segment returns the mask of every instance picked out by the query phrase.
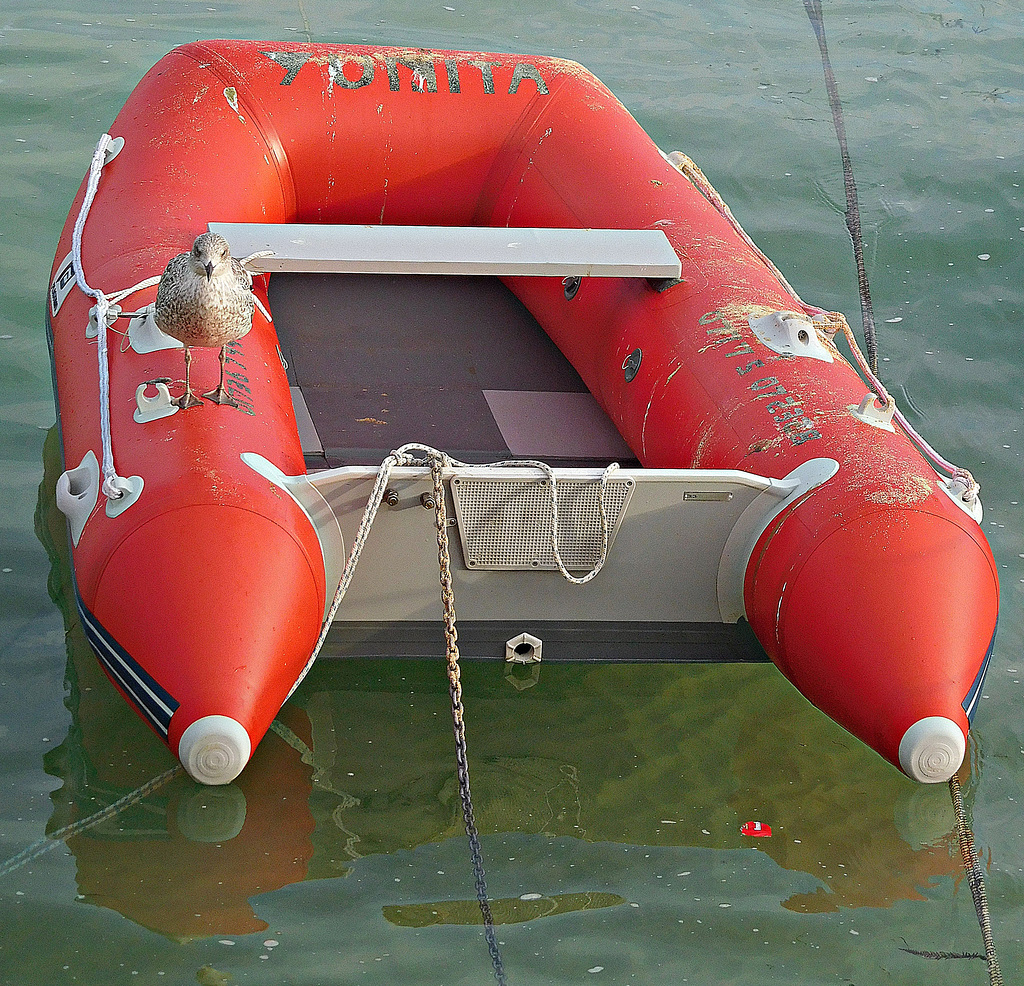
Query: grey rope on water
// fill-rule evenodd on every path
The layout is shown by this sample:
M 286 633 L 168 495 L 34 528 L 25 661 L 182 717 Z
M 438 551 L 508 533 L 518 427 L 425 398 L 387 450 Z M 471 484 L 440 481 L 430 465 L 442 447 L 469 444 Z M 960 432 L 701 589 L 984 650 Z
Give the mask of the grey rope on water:
M 841 154 L 847 203 L 846 223 L 854 250 L 869 378 L 887 404 L 895 410 L 894 402 L 877 378 L 878 368 L 877 343 L 868 281 L 864 261 L 861 224 L 856 183 L 853 174 L 838 88 L 828 53 L 821 0 L 803 0 L 805 9 L 817 39 L 832 116 Z M 967 819 L 958 778 L 954 775 L 949 781 L 962 857 L 982 933 L 991 986 L 1002 986 L 1003 980 L 996 956 L 982 872 Z M 978 486 L 970 473 L 945 461 L 922 439 L 901 414 L 896 413 L 900 423 L 934 460 L 938 460 L 965 488 L 964 502 L 977 498 Z M 930 958 L 973 958 L 975 953 L 927 952 L 905 949 L 912 954 Z M 836 327 L 845 327 L 852 350 L 858 356 L 856 344 L 843 317 L 837 314 L 833 318 Z
M 179 763 L 151 779 L 104 808 L 87 817 L 60 828 L 29 846 L 14 856 L 0 864 L 0 877 L 19 868 L 65 842 L 69 838 L 78 835 L 115 816 L 163 786 L 184 770 Z
M 968 823 L 960 786 L 958 778 L 954 775 L 948 782 L 956 818 L 956 827 L 964 866 L 972 894 L 985 948 L 985 957 L 988 967 L 991 986 L 1002 986 L 1003 980 L 996 955 L 983 876 L 972 834 Z
M 856 267 L 866 353 L 872 372 L 878 374 L 877 345 L 873 312 L 868 281 L 865 268 L 858 196 L 846 136 L 845 126 L 837 84 L 831 66 L 825 33 L 821 0 L 804 0 L 804 5 L 818 43 L 832 116 L 841 154 L 847 205 L 846 223 L 852 242 Z
M 312 44 L 314 40 L 312 35 L 310 23 L 302 0 L 297 0 L 298 9 L 303 23 L 303 29 L 308 43 Z

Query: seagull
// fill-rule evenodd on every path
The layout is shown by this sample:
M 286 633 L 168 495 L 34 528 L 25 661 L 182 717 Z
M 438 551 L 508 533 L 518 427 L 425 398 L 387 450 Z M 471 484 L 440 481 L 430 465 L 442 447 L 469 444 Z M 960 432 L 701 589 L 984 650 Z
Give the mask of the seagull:
M 185 354 L 185 392 L 172 401 L 182 409 L 201 405 L 202 401 L 192 392 L 190 385 L 191 346 L 220 347 L 220 381 L 217 388 L 202 395 L 215 403 L 238 407 L 224 385 L 226 350 L 228 344 L 241 338 L 250 331 L 255 306 L 250 273 L 231 255 L 228 242 L 218 233 L 206 232 L 196 238 L 190 252 L 178 254 L 171 259 L 159 281 L 154 316 L 158 329 L 183 343 Z

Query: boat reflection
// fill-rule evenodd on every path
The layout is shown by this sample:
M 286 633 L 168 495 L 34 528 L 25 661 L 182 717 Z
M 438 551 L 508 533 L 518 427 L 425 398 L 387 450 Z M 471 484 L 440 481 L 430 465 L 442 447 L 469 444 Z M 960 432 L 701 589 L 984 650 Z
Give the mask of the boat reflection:
M 816 912 L 916 899 L 942 876 L 957 876 L 960 866 L 946 787 L 918 787 L 810 707 L 770 665 L 544 665 L 534 687 L 514 687 L 493 663 L 464 662 L 463 682 L 475 812 L 480 835 L 517 832 L 542 838 L 766 853 L 782 868 L 813 875 L 818 889 L 779 902 L 791 911 Z M 176 765 L 167 750 L 131 712 L 103 674 L 76 620 L 62 516 L 52 508 L 52 469 L 40 492 L 37 531 L 53 557 L 51 592 L 67 620 L 69 734 L 45 759 L 46 770 L 60 779 L 48 832 L 75 826 L 66 843 L 76 859 L 78 889 L 83 898 L 173 939 L 249 934 L 268 927 L 258 914 L 258 896 L 302 880 L 343 877 L 367 854 L 392 853 L 464 837 L 441 641 L 438 661 L 326 662 L 315 666 L 237 781 L 223 788 L 201 788 L 178 770 L 165 785 L 98 824 L 88 824 L 94 814 Z M 495 903 L 502 920 L 515 921 L 622 903 L 615 893 L 573 893 Z M 414 906 L 383 900 L 384 916 L 394 924 L 474 923 L 476 902 L 452 900 Z M 739 830 L 751 818 L 770 824 L 771 838 L 747 839 Z M 57 442 L 53 432 L 46 443 L 51 463 Z
M 590 892 L 546 896 L 538 894 L 528 895 L 524 898 L 505 898 L 489 902 L 494 925 L 515 924 L 564 913 L 613 907 L 626 903 L 626 899 L 616 894 Z M 407 905 L 386 905 L 383 909 L 383 917 L 396 926 L 419 928 L 442 924 L 459 925 L 475 925 L 484 924 L 478 901 L 474 899 Z
M 48 833 L 71 830 L 65 841 L 76 860 L 79 898 L 116 911 L 142 926 L 179 940 L 219 935 L 243 935 L 264 930 L 268 925 L 254 913 L 250 898 L 305 879 L 308 873 L 314 823 L 309 809 L 312 769 L 280 735 L 269 735 L 252 758 L 257 768 L 246 772 L 232 785 L 214 788 L 199 785 L 186 776 L 168 750 L 132 712 L 104 674 L 83 633 L 75 609 L 64 519 L 53 503 L 53 489 L 59 466 L 56 429 L 50 430 L 44 450 L 45 473 L 36 514 L 36 532 L 51 556 L 50 593 L 64 614 L 68 660 L 65 680 L 72 723 L 65 741 L 46 755 L 45 770 L 65 782 L 54 793 Z M 288 707 L 280 714 L 279 731 L 290 738 L 308 737 L 308 719 L 299 707 Z M 107 818 L 102 811 L 160 775 L 169 775 L 167 782 Z M 125 592 L 144 591 L 144 585 L 127 586 Z

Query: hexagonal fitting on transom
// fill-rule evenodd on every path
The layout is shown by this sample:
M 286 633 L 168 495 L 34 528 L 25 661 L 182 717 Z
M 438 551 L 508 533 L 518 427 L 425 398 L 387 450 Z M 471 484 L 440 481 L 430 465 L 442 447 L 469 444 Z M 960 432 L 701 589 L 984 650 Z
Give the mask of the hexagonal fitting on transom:
M 531 664 L 540 662 L 542 654 L 542 641 L 527 633 L 523 633 L 506 641 L 505 650 L 505 660 L 510 663 Z

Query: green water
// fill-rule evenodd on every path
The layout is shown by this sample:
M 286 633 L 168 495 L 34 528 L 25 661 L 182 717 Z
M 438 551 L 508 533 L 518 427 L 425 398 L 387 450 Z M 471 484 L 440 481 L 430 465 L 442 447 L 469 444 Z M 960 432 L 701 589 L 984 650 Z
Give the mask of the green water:
M 545 666 L 535 687 L 516 690 L 494 665 L 470 665 L 463 671 L 474 797 L 503 962 L 512 983 L 986 983 L 982 962 L 922 960 L 899 949 L 980 951 L 980 933 L 959 867 L 946 788 L 918 788 L 807 705 L 770 666 L 707 668 Z M 516 6 L 443 2 L 81 2 L 54 9 L 8 0 L 0 16 L 0 862 L 106 806 L 174 764 L 169 755 L 117 698 L 57 604 L 67 571 L 50 563 L 53 517 L 40 500 L 39 537 L 33 525 L 53 411 L 42 307 L 57 237 L 96 141 L 142 74 L 172 46 L 201 37 L 328 40 L 553 53 L 579 59 L 611 87 L 664 149 L 683 148 L 698 161 L 750 233 L 808 301 L 858 317 L 857 286 L 843 215 L 842 175 L 815 42 L 801 2 L 525 2 Z M 492 981 L 460 816 L 445 680 L 439 662 L 316 667 L 236 786 L 218 794 L 176 776 L 137 804 L 0 875 L 0 983 L 478 983 Z M 998 642 L 973 732 L 967 798 L 985 869 L 997 949 L 1007 982 L 1022 981 L 1024 905 L 1021 803 L 1024 799 L 1022 450 L 1024 210 L 1021 200 L 1024 19 L 1016 3 L 942 1 L 825 3 L 825 17 L 858 185 L 884 378 L 913 422 L 953 461 L 970 467 L 983 486 L 986 531 L 1000 568 L 1003 593 Z M 773 826 L 771 839 L 744 839 L 738 827 L 755 817 Z

